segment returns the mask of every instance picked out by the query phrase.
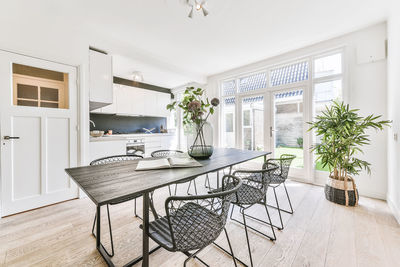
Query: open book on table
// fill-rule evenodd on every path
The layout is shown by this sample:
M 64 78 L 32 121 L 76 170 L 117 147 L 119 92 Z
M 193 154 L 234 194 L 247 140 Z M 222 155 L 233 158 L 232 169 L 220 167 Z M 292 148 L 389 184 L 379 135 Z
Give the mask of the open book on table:
M 203 165 L 191 157 L 171 157 L 169 158 L 163 158 L 151 160 L 140 160 L 137 165 L 136 170 L 155 170 L 160 169 L 175 168 L 196 167 L 200 167 Z

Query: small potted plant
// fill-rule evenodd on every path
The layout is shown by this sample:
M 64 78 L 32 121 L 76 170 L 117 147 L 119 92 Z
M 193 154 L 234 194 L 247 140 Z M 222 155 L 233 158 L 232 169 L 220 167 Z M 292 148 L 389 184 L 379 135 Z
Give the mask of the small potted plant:
M 366 130 L 370 129 L 383 130 L 384 126 L 389 126 L 392 121 L 384 120 L 379 120 L 381 116 L 370 115 L 366 117 L 362 117 L 357 114 L 358 109 L 350 109 L 349 105 L 345 105 L 343 102 L 333 101 L 332 106 L 326 106 L 324 111 L 316 117 L 315 122 L 311 122 L 309 131 L 314 130 L 316 135 L 320 141 L 311 148 L 315 151 L 317 156 L 316 161 L 320 161 L 324 168 L 328 166 L 330 173 L 325 188 L 325 195 L 328 200 L 340 204 L 348 206 L 356 206 L 358 203 L 358 193 L 353 176 L 359 174 L 363 169 L 370 173 L 370 163 L 364 160 L 357 158 L 357 154 L 363 153 L 362 146 L 370 144 L 370 140 Z
M 194 87 L 187 87 L 183 95 L 183 99 L 180 101 L 175 101 L 167 106 L 168 111 L 174 110 L 178 107 L 183 110 L 183 122 L 185 133 L 187 137 L 188 154 L 193 158 L 202 159 L 209 158 L 213 152 L 213 133 L 212 126 L 206 120 L 214 113 L 215 109 L 219 104 L 219 98 L 213 98 L 210 102 L 209 99 L 204 97 L 204 90 L 200 88 L 195 89 Z

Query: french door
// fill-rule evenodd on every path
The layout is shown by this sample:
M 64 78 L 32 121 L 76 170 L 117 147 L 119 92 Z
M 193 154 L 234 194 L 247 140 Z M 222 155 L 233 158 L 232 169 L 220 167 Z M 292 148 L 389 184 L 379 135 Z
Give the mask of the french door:
M 265 94 L 251 94 L 238 97 L 237 113 L 238 124 L 237 122 L 238 129 L 238 133 L 236 142 L 237 146 L 243 149 L 261 151 L 267 150 L 268 142 L 267 137 L 265 134 L 265 127 L 266 125 L 265 118 L 266 105 L 268 102 Z M 259 158 L 248 162 L 245 165 L 250 168 L 259 168 L 259 165 L 263 163 L 263 158 Z
M 1 158 L 1 206 L 0 215 L 4 216 L 78 197 L 78 190 L 76 185 L 66 174 L 63 169 L 77 165 L 77 103 L 76 68 L 69 66 L 28 57 L 7 52 L 0 51 L 0 130 L 1 142 L 0 146 Z M 36 84 L 38 79 L 43 80 L 57 80 L 64 85 L 61 97 L 61 87 L 56 87 L 49 83 Z M 22 73 L 30 77 L 16 82 L 15 77 Z
M 304 90 L 301 86 L 270 91 L 264 93 L 241 95 L 238 99 L 236 108 L 237 120 L 237 130 L 236 147 L 251 150 L 264 150 L 273 152 L 271 157 L 279 157 L 284 154 L 294 154 L 296 157 L 292 164 L 290 175 L 299 179 L 304 179 L 306 171 L 305 164 L 308 156 L 304 148 L 307 143 L 307 130 L 305 126 L 306 119 L 304 109 Z M 256 159 L 246 164 L 246 167 L 259 168 L 264 159 Z
M 296 156 L 292 163 L 290 175 L 300 179 L 304 178 L 305 174 L 305 159 L 307 156 L 304 149 L 305 131 L 304 126 L 306 119 L 304 109 L 304 89 L 300 87 L 296 87 L 294 88 L 287 88 L 271 92 L 269 113 L 270 119 L 270 124 L 268 133 L 270 140 L 270 150 L 272 153 L 273 157 L 279 158 L 282 154 L 291 154 Z

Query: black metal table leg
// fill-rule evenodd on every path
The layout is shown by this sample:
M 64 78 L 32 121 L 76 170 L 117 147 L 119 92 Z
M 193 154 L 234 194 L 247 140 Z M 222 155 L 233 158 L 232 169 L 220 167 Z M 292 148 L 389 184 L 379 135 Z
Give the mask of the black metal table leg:
M 96 228 L 96 247 L 99 248 L 101 246 L 100 233 L 101 232 L 100 229 L 101 220 L 99 219 L 101 218 L 100 211 L 100 207 L 102 206 L 97 205 L 96 210 L 96 216 L 97 214 L 96 221 L 97 219 Z
M 142 265 L 144 267 L 148 267 L 149 265 L 149 239 L 148 235 L 149 229 L 149 194 L 150 193 L 146 192 L 143 195 L 143 222 L 142 243 L 142 258 L 143 256 Z
M 219 170 L 217 170 L 217 188 L 219 188 Z
M 97 205 L 96 210 L 97 217 L 96 218 L 96 247 L 99 252 L 103 258 L 106 262 L 108 266 L 113 267 L 115 266 L 112 262 L 110 257 L 108 256 L 101 243 L 101 220 L 100 221 L 101 217 L 100 211 L 101 206 L 99 205 Z

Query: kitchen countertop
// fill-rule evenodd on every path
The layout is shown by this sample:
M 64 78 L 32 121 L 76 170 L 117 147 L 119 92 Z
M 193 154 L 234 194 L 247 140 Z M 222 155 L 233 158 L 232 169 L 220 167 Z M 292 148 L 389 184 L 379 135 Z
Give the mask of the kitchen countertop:
M 136 134 L 121 134 L 109 135 L 105 135 L 101 137 L 90 137 L 90 142 L 107 141 L 118 141 L 123 140 L 136 138 L 151 137 L 168 136 L 172 136 L 176 134 L 174 133 L 154 133 L 150 134 L 142 133 L 138 133 Z

